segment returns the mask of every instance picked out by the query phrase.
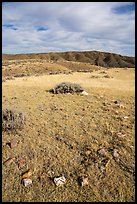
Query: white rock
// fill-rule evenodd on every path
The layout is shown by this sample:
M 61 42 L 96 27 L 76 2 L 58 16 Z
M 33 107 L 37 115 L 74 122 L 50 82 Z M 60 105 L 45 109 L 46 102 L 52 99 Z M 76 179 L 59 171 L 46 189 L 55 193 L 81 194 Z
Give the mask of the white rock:
M 32 184 L 32 180 L 27 178 L 25 179 L 23 179 L 23 183 L 25 187 L 31 184 Z
M 89 94 L 85 91 L 81 91 L 83 92 L 80 94 L 84 95 L 88 95 Z
M 128 119 L 128 116 L 125 116 L 124 119 Z
M 62 177 L 58 177 L 54 178 L 54 181 L 55 185 L 59 187 L 65 184 L 66 183 L 66 179 L 63 175 Z
M 117 159 L 119 160 L 119 156 L 118 151 L 119 150 L 115 149 L 113 151 L 113 156 Z

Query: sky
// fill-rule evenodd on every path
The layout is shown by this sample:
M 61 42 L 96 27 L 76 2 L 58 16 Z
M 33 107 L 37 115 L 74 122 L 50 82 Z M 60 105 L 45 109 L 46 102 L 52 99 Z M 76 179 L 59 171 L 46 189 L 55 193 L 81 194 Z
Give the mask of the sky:
M 128 56 L 135 56 L 135 2 L 6 2 L 2 3 L 2 4 L 2 53 L 9 54 L 34 53 L 60 52 L 71 51 L 95 51 L 110 52 Z

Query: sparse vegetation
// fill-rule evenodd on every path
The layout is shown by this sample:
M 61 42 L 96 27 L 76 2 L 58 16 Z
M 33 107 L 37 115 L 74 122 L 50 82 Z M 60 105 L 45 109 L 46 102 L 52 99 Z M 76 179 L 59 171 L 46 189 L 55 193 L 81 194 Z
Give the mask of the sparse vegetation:
M 134 84 L 135 78 L 135 68 L 106 68 L 98 67 L 89 63 L 66 61 L 58 61 L 50 63 L 45 60 L 45 55 L 43 54 L 41 59 L 33 59 L 32 55 L 29 55 L 28 59 L 20 60 L 18 55 L 13 59 L 10 68 L 5 66 L 2 71 L 3 78 L 20 74 L 20 77 L 2 84 L 2 103 L 3 107 L 2 120 L 2 128 L 6 129 L 2 132 L 2 198 L 3 202 L 93 202 L 135 202 L 135 101 L 135 88 Z M 77 88 L 79 91 L 79 84 L 88 92 L 88 96 L 79 96 L 82 94 L 50 94 L 48 90 L 53 87 L 60 85 L 63 93 L 69 91 L 60 84 L 64 81 L 70 84 L 77 83 Z M 31 186 L 25 187 L 21 181 L 21 176 L 31 168 L 32 174 L 30 178 L 32 182 Z M 54 183 L 54 178 L 64 176 L 66 180 L 65 184 L 58 188 Z M 30 77 L 20 78 L 22 73 L 31 73 Z M 24 113 L 27 113 L 27 122 L 24 123 Z M 87 73 L 78 72 L 78 70 L 89 70 Z M 114 79 L 104 78 L 107 74 Z M 11 110 L 12 105 L 16 107 L 15 111 Z M 92 79 L 92 75 L 100 77 Z M 24 128 L 20 128 L 21 124 L 25 124 Z M 68 74 L 71 69 L 72 75 Z M 67 57 L 72 58 L 71 54 Z M 91 69 L 95 72 L 90 73 Z M 80 59 L 80 55 L 76 57 Z
M 19 74 L 15 74 L 14 77 L 20 77 L 31 76 L 31 74 L 29 73 L 21 73 Z
M 23 113 L 19 112 L 18 112 L 13 109 L 5 108 L 7 109 L 2 110 L 2 130 L 5 131 L 9 131 L 13 130 L 20 129 L 23 127 L 25 121 L 25 117 Z

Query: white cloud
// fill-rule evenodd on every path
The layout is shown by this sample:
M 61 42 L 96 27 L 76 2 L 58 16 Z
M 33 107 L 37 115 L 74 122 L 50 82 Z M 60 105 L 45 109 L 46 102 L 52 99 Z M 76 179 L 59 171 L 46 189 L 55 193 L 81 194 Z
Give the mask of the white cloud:
M 135 49 L 135 12 L 118 13 L 114 12 L 114 9 L 119 6 L 128 5 L 132 4 L 128 2 L 61 2 L 20 2 L 16 3 L 8 3 L 3 5 L 2 12 L 2 22 L 4 25 L 9 24 L 13 25 L 17 30 L 3 26 L 2 41 L 2 45 L 3 53 L 18 53 L 41 52 L 57 51 L 82 50 L 97 50 L 104 51 L 113 52 L 126 55 L 134 55 Z M 49 29 L 45 31 L 37 31 L 37 27 L 45 27 Z

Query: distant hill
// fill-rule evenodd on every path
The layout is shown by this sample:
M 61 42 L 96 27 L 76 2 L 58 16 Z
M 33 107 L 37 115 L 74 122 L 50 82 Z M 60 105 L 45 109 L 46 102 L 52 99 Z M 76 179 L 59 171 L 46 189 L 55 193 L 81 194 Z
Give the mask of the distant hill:
M 94 65 L 104 67 L 121 67 L 119 68 L 126 67 L 135 67 L 135 57 L 123 56 L 118 54 L 105 52 L 93 51 L 83 51 L 81 52 L 74 51 L 70 52 L 56 52 L 44 53 L 26 54 L 3 54 L 2 56 L 2 60 L 19 60 L 36 59 L 40 59 L 45 60 L 48 62 L 54 62 L 65 61 L 78 62 L 89 63 L 92 65 Z

